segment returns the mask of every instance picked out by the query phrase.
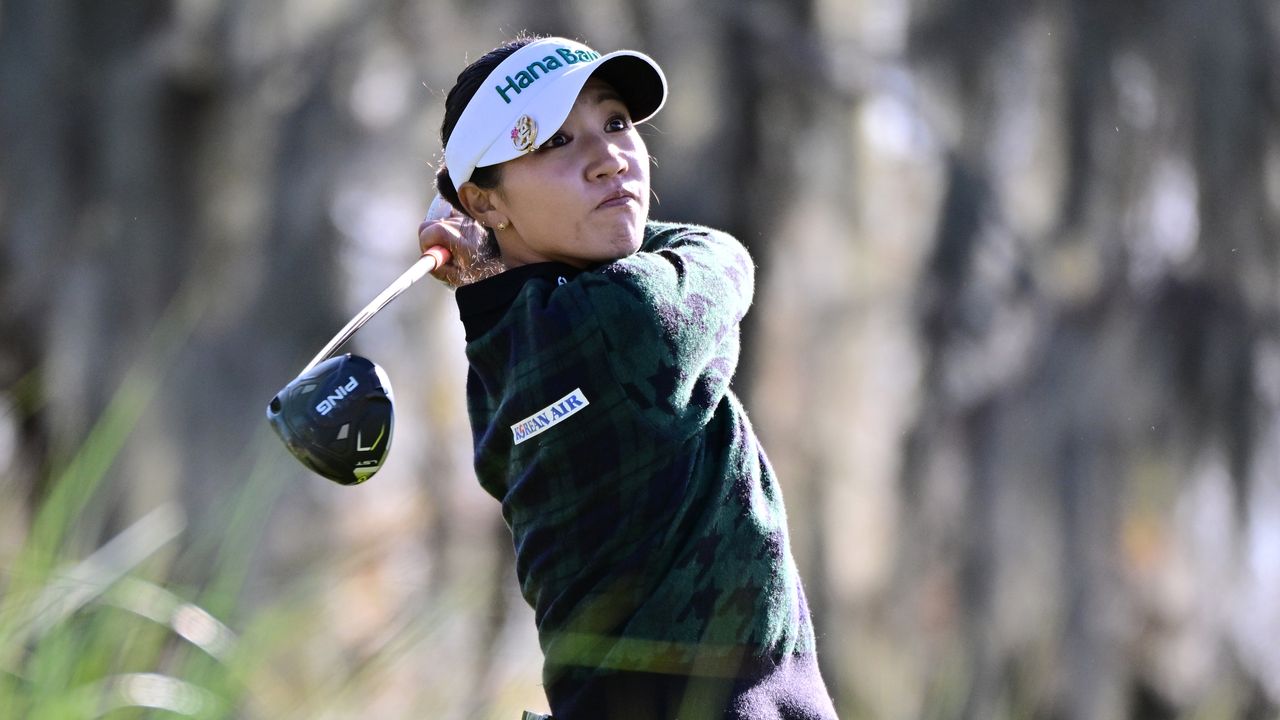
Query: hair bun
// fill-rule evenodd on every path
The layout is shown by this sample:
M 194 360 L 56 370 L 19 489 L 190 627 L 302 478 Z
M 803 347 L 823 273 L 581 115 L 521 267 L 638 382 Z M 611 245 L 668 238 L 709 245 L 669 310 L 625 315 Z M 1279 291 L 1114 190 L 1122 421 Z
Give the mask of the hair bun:
M 437 193 L 452 205 L 455 209 L 464 214 L 470 216 L 460 201 L 457 190 L 449 174 L 447 166 L 442 164 L 436 172 L 435 177 L 435 184 Z

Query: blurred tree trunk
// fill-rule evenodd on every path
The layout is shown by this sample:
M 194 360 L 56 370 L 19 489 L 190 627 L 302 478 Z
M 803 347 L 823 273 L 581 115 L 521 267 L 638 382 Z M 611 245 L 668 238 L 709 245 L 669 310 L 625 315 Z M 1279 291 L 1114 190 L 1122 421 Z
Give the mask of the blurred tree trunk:
M 925 395 L 906 447 L 902 595 L 937 584 L 954 588 L 959 606 L 952 632 L 971 675 L 963 717 L 987 719 L 1018 697 L 1036 716 L 1100 718 L 1176 716 L 1219 687 L 1257 689 L 1246 678 L 1269 672 L 1236 643 L 1228 619 L 1198 615 L 1218 591 L 1202 587 L 1183 599 L 1139 591 L 1138 580 L 1174 582 L 1223 570 L 1198 566 L 1197 543 L 1218 543 L 1229 566 L 1245 572 L 1249 485 L 1276 479 L 1255 469 L 1257 459 L 1275 450 L 1256 443 L 1277 416 L 1255 366 L 1277 341 L 1276 207 L 1268 198 L 1263 162 L 1277 153 L 1276 32 L 1262 4 L 1129 6 L 1077 0 L 1041 10 L 998 2 L 958 0 L 920 16 L 913 43 L 922 68 L 953 94 L 959 119 L 932 257 L 920 282 Z M 1001 151 L 1011 145 L 1001 116 L 1016 111 L 1009 93 L 1020 65 L 1019 35 L 1047 32 L 1060 39 L 1065 170 L 1058 222 L 1039 235 L 1019 225 Z M 962 494 L 961 514 L 938 526 L 929 499 L 954 483 Z M 1204 492 L 1227 499 L 1228 513 L 1201 506 L 1187 527 L 1173 509 Z M 1189 656 L 1173 657 L 1169 649 L 1190 636 L 1214 642 Z M 1033 591 L 1044 604 L 1029 622 L 1014 612 Z M 1263 698 L 1244 693 L 1231 701 L 1248 708 Z M 1031 564 L 1047 560 L 1058 568 L 1056 579 Z M 1029 552 L 1027 542 L 1051 544 Z
M 237 69 L 227 55 L 227 30 L 235 24 L 229 7 L 218 7 L 198 27 L 177 17 L 172 2 L 147 2 L 109 8 L 53 1 L 3 3 L 3 102 L 6 140 L 4 233 L 7 238 L 6 317 L 18 342 L 4 344 L 20 374 L 40 368 L 42 412 L 29 417 L 34 435 L 51 434 L 60 459 L 75 451 L 125 375 L 160 344 L 179 343 L 196 331 L 196 316 L 168 329 L 173 338 L 151 337 L 175 303 L 191 303 L 216 322 L 147 381 L 157 390 L 115 475 L 162 484 L 117 486 L 133 495 L 112 500 L 131 515 L 174 492 L 190 493 L 192 507 L 206 507 L 235 488 L 245 469 L 233 462 L 256 428 L 235 420 L 243 396 L 229 389 L 253 389 L 265 399 L 273 389 L 256 385 L 260 365 L 295 368 L 298 358 L 294 336 L 318 337 L 338 323 L 333 299 L 333 233 L 310 208 L 321 205 L 326 188 L 315 180 L 322 148 L 342 139 L 339 129 L 325 119 L 323 55 L 291 88 L 294 110 L 264 96 L 262 69 Z M 247 202 L 270 214 L 271 233 L 249 244 L 231 215 L 245 212 Z M 284 139 L 274 163 L 235 168 L 236 157 L 264 152 L 243 146 L 248 138 L 272 141 Z M 235 308 L 214 293 L 227 286 L 243 289 Z M 39 467 L 41 442 L 24 446 L 36 462 L 18 465 Z M 234 197 L 257 187 L 270 194 L 260 198 Z M 253 101 L 278 105 L 254 114 Z
M 0 258 L 0 306 L 6 308 L 0 319 L 0 385 L 20 396 L 8 398 L 20 420 L 15 455 L 9 462 L 16 472 L 8 478 L 3 526 L 18 531 L 8 542 L 21 542 L 27 522 L 26 511 L 43 489 L 39 486 L 48 473 L 50 459 L 49 430 L 41 414 L 45 401 L 40 374 L 42 348 L 49 333 L 46 320 L 57 289 L 48 282 L 70 245 L 67 239 L 74 200 L 72 195 L 73 169 L 66 159 L 67 149 L 60 141 L 60 124 L 49 120 L 63 117 L 72 103 L 66 74 L 59 61 L 68 47 L 65 3 L 55 2 L 37 4 L 0 3 L 0 144 L 5 150 L 0 162 L 0 235 L 6 239 Z

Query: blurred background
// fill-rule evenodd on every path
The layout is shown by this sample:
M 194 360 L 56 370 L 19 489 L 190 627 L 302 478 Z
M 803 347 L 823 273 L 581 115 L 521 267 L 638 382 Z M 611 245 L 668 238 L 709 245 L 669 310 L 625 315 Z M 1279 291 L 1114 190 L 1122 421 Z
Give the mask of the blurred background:
M 824 673 L 843 719 L 1276 719 L 1280 714 L 1280 10 L 1276 1 L 938 0 L 525 0 L 131 0 L 0 0 L 0 717 L 517 718 L 522 708 L 545 710 L 532 617 L 517 592 L 508 533 L 471 471 L 462 332 L 450 291 L 435 283 L 418 284 L 364 328 L 350 346 L 389 371 L 399 414 L 389 462 L 366 486 L 341 488 L 303 470 L 267 428 L 264 406 L 342 324 L 417 257 L 416 228 L 431 198 L 444 96 L 465 64 L 520 30 L 577 37 L 604 51 L 630 46 L 655 56 L 672 81 L 668 106 L 644 132 L 655 157 L 653 217 L 721 226 L 749 244 L 760 270 L 736 383 L 783 483 L 793 544 L 813 609 Z

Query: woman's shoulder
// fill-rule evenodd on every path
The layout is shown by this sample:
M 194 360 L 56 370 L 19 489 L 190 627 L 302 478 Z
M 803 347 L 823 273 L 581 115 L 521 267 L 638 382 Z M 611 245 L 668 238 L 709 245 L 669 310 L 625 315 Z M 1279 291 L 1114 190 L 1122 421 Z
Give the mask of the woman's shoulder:
M 645 252 L 652 252 L 674 247 L 696 245 L 745 253 L 743 245 L 732 235 L 725 231 L 708 226 L 691 223 L 681 223 L 661 221 L 650 221 L 646 224 L 640 251 Z
M 662 238 L 672 240 L 684 237 L 697 236 L 721 238 L 734 240 L 733 236 L 726 232 L 712 227 L 693 223 L 686 223 L 666 221 L 650 220 L 646 224 L 644 232 L 644 243 L 647 244 L 651 240 Z

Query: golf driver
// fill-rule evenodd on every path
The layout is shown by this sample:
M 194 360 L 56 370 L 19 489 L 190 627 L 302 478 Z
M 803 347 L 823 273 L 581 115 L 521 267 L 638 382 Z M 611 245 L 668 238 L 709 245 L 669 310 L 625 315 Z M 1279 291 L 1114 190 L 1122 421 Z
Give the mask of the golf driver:
M 329 357 L 379 311 L 420 279 L 448 262 L 450 255 L 445 247 L 436 246 L 428 249 L 416 262 L 359 312 L 324 347 L 270 402 L 267 409 L 267 420 L 293 455 L 314 472 L 343 485 L 361 484 L 378 471 L 389 450 L 394 421 L 393 398 L 389 379 L 383 369 L 366 358 L 348 353 L 337 357 Z M 425 218 L 429 221 L 447 218 L 452 212 L 449 203 L 437 195 Z

